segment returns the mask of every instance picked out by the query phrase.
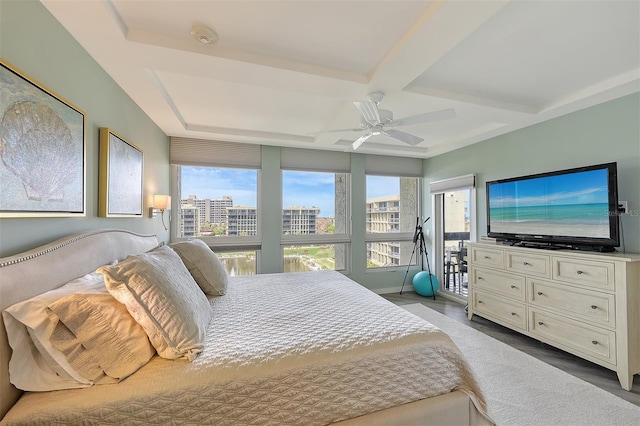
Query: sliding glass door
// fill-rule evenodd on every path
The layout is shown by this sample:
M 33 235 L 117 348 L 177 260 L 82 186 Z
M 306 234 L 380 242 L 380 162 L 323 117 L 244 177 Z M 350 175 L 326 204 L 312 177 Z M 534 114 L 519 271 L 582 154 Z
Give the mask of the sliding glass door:
M 470 238 L 471 221 L 470 210 L 470 189 L 442 193 L 443 200 L 442 207 L 443 228 L 442 239 L 442 248 L 444 263 L 443 290 L 467 297 L 468 278 L 467 263 L 467 249 Z
M 466 175 L 438 181 L 431 181 L 430 186 L 430 193 L 432 197 L 432 211 L 434 218 L 434 232 L 433 245 L 435 269 L 441 284 L 440 288 L 443 294 L 465 303 L 468 295 L 468 270 L 467 266 L 468 242 L 475 240 L 476 231 L 475 224 L 475 175 Z

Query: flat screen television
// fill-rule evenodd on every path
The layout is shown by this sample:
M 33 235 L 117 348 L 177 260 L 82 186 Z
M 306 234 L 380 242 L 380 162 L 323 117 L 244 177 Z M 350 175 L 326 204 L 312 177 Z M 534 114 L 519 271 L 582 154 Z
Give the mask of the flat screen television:
M 487 236 L 509 244 L 546 248 L 560 248 L 605 251 L 613 251 L 620 245 L 619 240 L 617 175 L 617 163 L 608 163 L 492 181 L 486 182 L 487 216 Z

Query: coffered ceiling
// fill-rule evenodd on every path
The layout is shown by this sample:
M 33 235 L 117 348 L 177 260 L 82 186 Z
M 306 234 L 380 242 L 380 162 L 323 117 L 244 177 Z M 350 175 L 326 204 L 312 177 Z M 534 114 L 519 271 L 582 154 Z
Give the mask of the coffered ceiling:
M 346 151 L 364 131 L 321 132 L 338 129 L 359 129 L 360 114 L 353 101 L 366 101 L 368 93 L 381 91 L 386 94 L 378 107 L 392 111 L 395 120 L 418 114 L 452 108 L 457 115 L 452 119 L 396 127 L 425 140 L 413 146 L 384 135 L 371 136 L 357 152 L 426 158 L 616 98 L 640 91 L 640 1 L 421 1 L 259 0 L 255 1 L 159 0 L 40 0 L 51 13 L 168 136 Z M 216 43 L 202 44 L 190 34 L 194 24 L 206 25 L 218 35 Z

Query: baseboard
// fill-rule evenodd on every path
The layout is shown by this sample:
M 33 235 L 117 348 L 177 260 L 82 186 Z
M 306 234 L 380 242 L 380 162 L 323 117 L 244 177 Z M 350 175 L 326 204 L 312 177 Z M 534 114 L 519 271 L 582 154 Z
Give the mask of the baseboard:
M 415 292 L 413 285 L 406 284 L 404 287 L 400 286 L 391 287 L 375 289 L 369 289 L 372 291 L 377 294 L 381 294 L 400 293 L 401 288 L 403 292 Z

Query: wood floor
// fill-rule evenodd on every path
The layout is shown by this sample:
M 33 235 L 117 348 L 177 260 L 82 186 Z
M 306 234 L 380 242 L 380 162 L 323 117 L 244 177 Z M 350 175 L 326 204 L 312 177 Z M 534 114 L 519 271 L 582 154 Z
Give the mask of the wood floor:
M 473 320 L 469 321 L 463 305 L 443 297 L 436 297 L 436 301 L 429 297 L 424 297 L 412 292 L 403 292 L 403 294 L 396 293 L 380 295 L 398 305 L 420 303 L 464 324 L 473 328 L 562 370 L 609 392 L 640 407 L 640 375 L 635 375 L 633 391 L 625 391 L 620 386 L 615 372 L 550 346 L 532 338 L 525 336 L 480 317 L 474 316 Z

